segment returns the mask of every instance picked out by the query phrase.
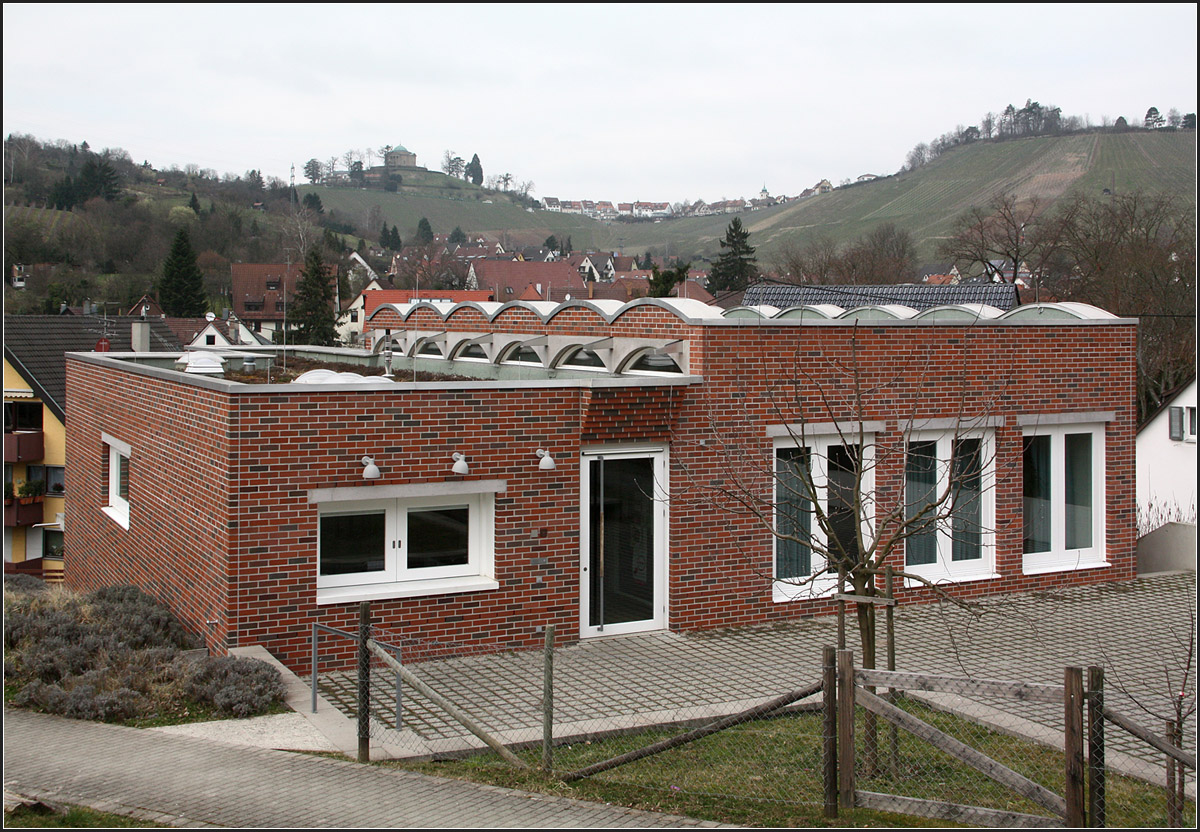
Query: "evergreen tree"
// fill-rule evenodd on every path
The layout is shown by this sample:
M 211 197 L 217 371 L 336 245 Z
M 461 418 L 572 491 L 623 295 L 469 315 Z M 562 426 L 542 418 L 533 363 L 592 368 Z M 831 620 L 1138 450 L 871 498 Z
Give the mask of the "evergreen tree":
M 189 202 L 189 206 L 198 217 L 201 213 L 201 206 L 195 193 L 193 192 Z
M 290 322 L 296 326 L 292 339 L 294 343 L 333 347 L 337 342 L 336 326 L 339 315 L 334 306 L 334 292 L 332 282 L 327 274 L 319 246 L 310 247 L 305 259 L 305 264 L 292 299 Z
M 390 230 L 385 220 L 382 224 L 379 237 L 379 242 L 381 247 L 386 249 L 390 248 L 391 236 Z
M 552 251 L 558 251 L 560 247 L 559 242 L 554 235 L 550 235 L 544 243 L 544 247 Z
M 89 159 L 82 167 L 76 185 L 77 201 L 81 203 L 98 196 L 108 201 L 115 200 L 120 191 L 118 174 L 108 161 Z
M 76 189 L 71 177 L 67 176 L 54 185 L 49 197 L 49 204 L 55 209 L 68 211 L 72 209 L 77 202 Z
M 467 165 L 464 172 L 466 178 L 477 186 L 481 185 L 484 177 L 482 167 L 478 155 L 474 154 L 471 160 Z
M 563 245 L 561 253 L 564 255 L 569 255 L 572 251 L 572 245 L 571 238 L 569 235 Z
M 324 213 L 323 206 L 319 195 L 313 192 L 305 193 L 302 201 L 302 205 L 314 213 L 319 215 Z
M 423 246 L 432 243 L 434 239 L 434 233 L 427 218 L 422 217 L 418 224 L 415 241 L 415 244 Z
M 460 227 L 456 226 L 449 236 L 447 241 L 449 245 L 459 245 L 466 242 L 466 236 Z
M 675 268 L 660 273 L 657 266 L 652 265 L 652 275 L 649 281 L 649 297 L 669 297 L 676 286 L 686 281 L 691 263 L 678 264 Z
M 158 290 L 160 304 L 165 314 L 171 317 L 202 317 L 209 309 L 203 286 L 203 277 L 197 263 L 197 257 L 191 246 L 186 229 L 181 228 L 177 233 L 170 252 L 164 264 Z
M 390 232 L 388 246 L 390 250 L 399 251 L 403 246 L 402 241 L 397 229 L 396 225 L 392 225 Z
M 728 226 L 726 236 L 718 242 L 723 250 L 710 272 L 708 290 L 712 292 L 723 291 L 741 291 L 747 288 L 750 282 L 758 277 L 759 273 L 754 255 L 755 249 L 748 242 L 750 232 L 744 228 L 740 219 L 735 217 Z

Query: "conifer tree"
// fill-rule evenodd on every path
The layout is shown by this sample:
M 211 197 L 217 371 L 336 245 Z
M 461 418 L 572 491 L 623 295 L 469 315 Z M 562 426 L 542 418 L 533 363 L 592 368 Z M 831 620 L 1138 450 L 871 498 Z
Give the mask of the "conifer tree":
M 337 342 L 336 326 L 339 315 L 334 306 L 334 293 L 332 283 L 327 274 L 319 246 L 310 247 L 305 259 L 305 265 L 293 296 L 290 321 L 296 328 L 292 337 L 293 343 L 323 346 L 334 346 Z
M 177 233 L 170 252 L 163 266 L 162 276 L 159 283 L 159 301 L 165 314 L 171 317 L 202 317 L 209 309 L 203 286 L 203 277 L 197 263 L 197 257 L 191 246 L 186 229 L 181 228 Z
M 691 264 L 689 263 L 678 264 L 675 268 L 660 272 L 656 265 L 651 264 L 652 275 L 649 280 L 648 297 L 669 297 L 676 286 L 686 281 Z
M 710 272 L 708 290 L 712 292 L 721 291 L 741 291 L 747 288 L 750 282 L 759 276 L 754 255 L 755 249 L 748 242 L 750 232 L 744 228 L 740 219 L 735 217 L 728 226 L 726 236 L 718 242 L 723 250 Z
M 482 167 L 479 159 L 478 154 L 474 154 L 471 160 L 467 165 L 464 171 L 465 178 L 477 186 L 482 184 L 484 177 Z
M 434 239 L 434 233 L 428 218 L 422 217 L 418 224 L 416 235 L 416 244 L 423 246 L 432 243 Z

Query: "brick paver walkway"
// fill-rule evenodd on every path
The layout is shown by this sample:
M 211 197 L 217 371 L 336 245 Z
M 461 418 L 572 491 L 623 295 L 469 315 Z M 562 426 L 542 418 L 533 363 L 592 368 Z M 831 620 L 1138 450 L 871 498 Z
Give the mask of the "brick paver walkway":
M 1160 734 L 1170 710 L 1169 686 L 1183 677 L 1196 604 L 1196 573 L 1149 576 L 1130 582 L 1039 592 L 988 600 L 974 614 L 944 603 L 897 609 L 897 669 L 975 678 L 1062 685 L 1065 666 L 1105 667 L 1108 705 Z M 596 733 L 605 727 L 700 719 L 735 711 L 818 680 L 821 647 L 836 643 L 836 619 L 831 616 L 765 627 L 687 634 L 665 632 L 588 641 L 555 651 L 555 737 Z M 418 676 L 504 739 L 540 738 L 543 668 L 540 650 L 463 657 L 408 665 Z M 403 726 L 430 746 L 479 745 L 461 726 L 411 690 L 404 690 Z M 1062 736 L 1062 706 L 983 702 L 1029 729 L 1041 726 Z M 322 693 L 348 714 L 354 714 L 355 688 L 353 675 L 322 675 Z M 394 726 L 394 680 L 381 666 L 372 681 L 381 721 Z M 1139 757 L 1161 770 L 1161 755 L 1115 728 L 1109 731 L 1110 750 Z M 857 630 L 852 620 L 848 626 L 849 646 L 857 652 Z M 1195 719 L 1187 727 L 1186 747 L 1195 748 Z M 880 614 L 880 665 L 883 661 L 883 618 Z M 973 711 L 986 721 L 987 706 Z
M 419 775 L 315 756 L 220 744 L 213 741 L 19 711 L 4 712 L 4 788 L 43 799 L 74 803 L 178 826 L 212 826 L 299 829 L 318 827 L 359 828 L 463 828 L 524 827 L 529 828 L 714 826 L 697 820 Z

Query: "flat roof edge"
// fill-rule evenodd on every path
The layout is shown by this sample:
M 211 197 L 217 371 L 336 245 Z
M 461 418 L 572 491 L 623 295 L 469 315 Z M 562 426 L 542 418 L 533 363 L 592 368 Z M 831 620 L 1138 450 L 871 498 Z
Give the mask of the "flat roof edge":
M 499 390 L 519 389 L 657 387 L 689 386 L 703 382 L 703 377 L 695 375 L 675 376 L 598 376 L 591 378 L 536 379 L 528 380 L 491 380 L 487 379 L 437 382 L 393 382 L 392 386 L 382 386 L 377 382 L 365 384 L 351 382 L 324 384 L 249 384 L 141 364 L 128 359 L 149 357 L 162 360 L 163 353 L 85 353 L 67 353 L 68 357 L 87 363 L 220 392 L 231 396 L 255 394 L 303 394 L 327 392 L 347 392 L 368 393 L 381 392 Z

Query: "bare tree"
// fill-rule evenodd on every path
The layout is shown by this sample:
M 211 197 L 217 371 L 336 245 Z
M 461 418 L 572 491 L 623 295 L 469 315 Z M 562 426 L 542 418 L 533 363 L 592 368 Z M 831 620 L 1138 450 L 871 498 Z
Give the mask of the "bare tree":
M 462 177 L 465 166 L 465 161 L 452 150 L 446 150 L 443 155 L 442 170 L 446 175 L 458 178 Z
M 764 456 L 759 417 L 739 420 L 726 413 L 712 415 L 710 441 L 717 447 L 719 474 L 688 472 L 688 485 L 671 500 L 745 519 L 774 538 L 773 572 L 760 575 L 787 598 L 821 598 L 838 590 L 854 597 L 863 667 L 876 667 L 877 649 L 874 599 L 883 594 L 883 575 L 890 564 L 896 577 L 970 609 L 951 589 L 951 569 L 987 568 L 995 531 L 994 491 L 999 477 L 993 432 L 995 405 L 1008 383 L 1000 374 L 981 384 L 969 346 L 963 345 L 961 361 L 936 360 L 920 347 L 902 359 L 870 371 L 859 353 L 867 351 L 856 328 L 843 344 L 823 351 L 820 358 L 798 353 L 787 377 L 756 402 L 744 393 L 747 409 L 767 410 L 778 424 L 773 453 Z M 951 390 L 954 416 L 930 421 L 918 408 L 935 391 L 944 399 Z M 897 417 L 898 431 L 883 435 L 873 421 L 884 406 Z
M 321 238 L 321 229 L 315 224 L 316 217 L 313 211 L 303 204 L 296 204 L 292 209 L 285 221 L 284 250 L 290 262 L 296 264 L 303 263 L 310 247 Z
M 820 235 L 811 239 L 802 246 L 797 246 L 789 243 L 784 246 L 779 267 L 780 271 L 789 275 L 792 282 L 804 284 L 827 284 L 837 282 L 837 263 L 839 256 L 839 250 L 835 241 L 827 235 Z
M 1060 237 L 1059 255 L 1048 281 L 1057 298 L 1093 303 L 1125 317 L 1139 317 L 1139 413 L 1144 417 L 1195 373 L 1196 241 L 1194 209 L 1168 196 L 1136 192 L 1098 200 L 1080 197 L 1065 205 L 1057 219 Z
M 406 251 L 406 258 L 398 263 L 395 278 L 398 284 L 411 288 L 457 290 L 468 288 L 467 283 L 469 266 L 465 261 L 448 254 L 444 246 L 437 243 L 430 243 L 414 251 Z
M 955 222 L 951 236 L 938 245 L 939 254 L 960 264 L 975 265 L 986 274 L 994 274 L 998 266 L 1010 271 L 1005 275 L 996 274 L 997 278 L 1015 281 L 1019 268 L 1026 267 L 1034 280 L 1036 289 L 1045 268 L 1058 251 L 1062 228 L 1061 221 L 1043 216 L 1045 205 L 1037 199 L 1020 200 L 1015 194 L 1003 193 L 996 196 L 988 206 L 971 208 Z

